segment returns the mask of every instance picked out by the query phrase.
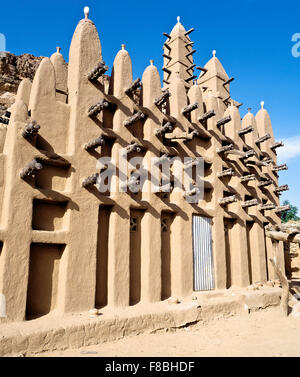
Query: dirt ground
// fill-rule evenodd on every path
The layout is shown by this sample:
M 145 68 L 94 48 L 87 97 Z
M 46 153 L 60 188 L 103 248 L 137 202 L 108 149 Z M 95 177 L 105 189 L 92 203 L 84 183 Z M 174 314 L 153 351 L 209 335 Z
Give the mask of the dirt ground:
M 197 357 L 206 356 L 210 357 L 217 356 L 221 357 L 240 356 L 258 357 L 262 356 L 269 357 L 300 357 L 300 318 L 295 318 L 291 315 L 286 318 L 281 318 L 278 306 L 276 307 L 248 314 L 214 320 L 207 323 L 200 322 L 189 327 L 168 331 L 160 331 L 153 334 L 143 334 L 127 337 L 117 341 L 82 348 L 75 350 L 70 350 L 43 353 L 31 356 L 98 357 L 138 357 L 149 356 L 156 357 L 160 356 L 171 357 Z

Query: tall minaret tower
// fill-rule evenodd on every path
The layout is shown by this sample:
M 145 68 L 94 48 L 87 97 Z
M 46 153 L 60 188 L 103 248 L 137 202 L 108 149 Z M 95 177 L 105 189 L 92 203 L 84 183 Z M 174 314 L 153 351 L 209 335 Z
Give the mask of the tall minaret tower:
M 167 39 L 163 46 L 164 54 L 163 53 L 164 60 L 164 64 L 163 68 L 164 74 L 164 82 L 166 89 L 172 81 L 176 75 L 175 73 L 178 72 L 180 78 L 184 80 L 187 88 L 191 87 L 193 80 L 197 77 L 193 75 L 194 71 L 195 64 L 193 62 L 193 54 L 197 51 L 193 49 L 193 43 L 189 37 L 189 34 L 194 30 L 193 28 L 187 31 L 186 31 L 184 27 L 180 22 L 180 17 L 177 17 L 177 23 L 174 27 L 170 34 L 164 33 Z

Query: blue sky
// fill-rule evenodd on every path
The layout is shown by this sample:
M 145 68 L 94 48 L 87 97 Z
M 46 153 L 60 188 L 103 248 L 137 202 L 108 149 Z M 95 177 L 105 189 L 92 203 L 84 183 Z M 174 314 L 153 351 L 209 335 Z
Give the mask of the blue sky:
M 50 56 L 59 45 L 66 60 L 72 35 L 78 22 L 83 16 L 83 6 L 90 6 L 90 18 L 95 22 L 100 36 L 103 52 L 103 57 L 107 65 L 112 66 L 113 60 L 122 43 L 125 43 L 133 62 L 134 77 L 141 77 L 144 69 L 149 63 L 149 59 L 153 59 L 158 68 L 162 68 L 162 45 L 165 39 L 161 32 L 170 32 L 176 21 L 176 17 L 180 15 L 182 24 L 188 29 L 194 26 L 195 32 L 190 35 L 198 52 L 194 56 L 197 65 L 203 65 L 210 59 L 213 48 L 217 50 L 217 54 L 229 76 L 236 77 L 231 86 L 232 97 L 245 104 L 241 109 L 242 117 L 250 106 L 255 114 L 259 109 L 261 100 L 265 100 L 265 107 L 270 113 L 276 139 L 285 141 L 286 145 L 280 152 L 280 162 L 287 162 L 290 170 L 280 173 L 280 184 L 289 184 L 291 190 L 282 196 L 282 200 L 288 199 L 300 209 L 300 147 L 300 58 L 292 57 L 292 36 L 296 33 L 300 33 L 300 1 L 263 1 L 253 0 L 203 1 L 185 2 L 174 0 L 155 1 L 117 0 L 112 1 L 86 0 L 32 0 L 28 1 L 14 0 L 7 1 L 1 0 L 2 6 L 0 32 L 6 36 L 6 50 L 16 54 L 29 53 L 39 56 Z

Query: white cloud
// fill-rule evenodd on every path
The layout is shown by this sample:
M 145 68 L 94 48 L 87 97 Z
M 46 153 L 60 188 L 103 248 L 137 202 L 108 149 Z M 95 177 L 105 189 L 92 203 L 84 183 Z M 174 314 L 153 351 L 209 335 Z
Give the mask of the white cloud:
M 279 148 L 277 151 L 278 156 L 278 160 L 281 162 L 286 162 L 298 156 L 300 157 L 300 135 L 292 137 L 283 140 L 284 143 L 284 147 Z

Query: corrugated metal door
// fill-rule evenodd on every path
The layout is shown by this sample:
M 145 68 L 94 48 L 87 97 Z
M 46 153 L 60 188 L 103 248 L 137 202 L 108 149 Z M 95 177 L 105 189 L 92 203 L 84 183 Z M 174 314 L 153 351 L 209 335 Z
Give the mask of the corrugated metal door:
M 211 219 L 206 217 L 200 216 L 193 216 L 193 249 L 194 271 L 194 291 L 200 291 L 213 290 L 215 287 L 212 248 L 211 223 Z

